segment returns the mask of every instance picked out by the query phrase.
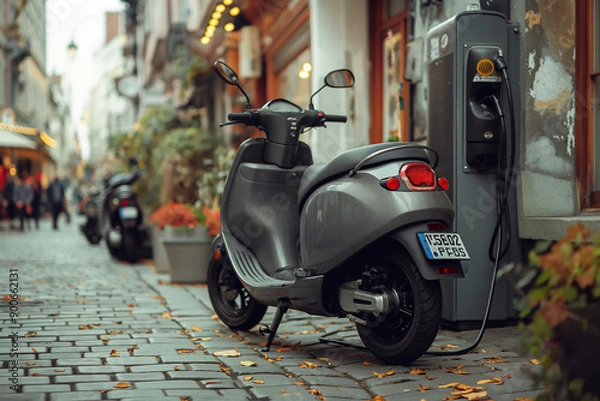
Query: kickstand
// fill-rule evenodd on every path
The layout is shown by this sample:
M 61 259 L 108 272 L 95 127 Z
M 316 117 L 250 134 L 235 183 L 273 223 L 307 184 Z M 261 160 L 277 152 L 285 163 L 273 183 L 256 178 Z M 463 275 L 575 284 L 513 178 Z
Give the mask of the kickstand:
M 275 336 L 284 314 L 286 313 L 290 305 L 288 302 L 279 302 L 278 304 L 276 313 L 270 328 L 266 327 L 260 329 L 260 333 L 264 335 L 268 333 L 269 335 L 265 346 L 262 350 L 262 352 L 268 352 L 273 341 Z

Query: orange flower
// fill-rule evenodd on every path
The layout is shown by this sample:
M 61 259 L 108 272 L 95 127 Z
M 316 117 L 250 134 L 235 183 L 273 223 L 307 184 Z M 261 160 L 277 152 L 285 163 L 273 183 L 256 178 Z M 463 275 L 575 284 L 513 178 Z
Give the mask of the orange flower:
M 193 228 L 198 225 L 198 221 L 196 218 L 192 209 L 184 203 L 169 201 L 169 202 L 152 213 L 149 218 L 149 222 L 156 223 L 159 229 L 163 229 L 165 226 L 178 227 L 184 227 Z
M 207 207 L 203 207 L 203 212 L 206 217 L 206 225 L 208 228 L 209 235 L 216 236 L 220 231 L 220 209 L 212 209 Z

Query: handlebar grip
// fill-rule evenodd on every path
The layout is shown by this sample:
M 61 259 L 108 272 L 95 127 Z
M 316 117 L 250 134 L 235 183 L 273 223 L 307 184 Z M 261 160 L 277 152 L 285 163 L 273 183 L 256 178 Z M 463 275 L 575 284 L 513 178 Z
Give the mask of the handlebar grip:
M 326 115 L 326 121 L 331 122 L 340 122 L 344 123 L 347 122 L 347 116 L 343 115 L 328 115 L 330 114 Z
M 228 114 L 228 120 L 231 121 L 245 122 L 247 123 L 251 122 L 252 118 L 253 117 L 251 113 L 243 112 L 245 113 L 232 113 Z

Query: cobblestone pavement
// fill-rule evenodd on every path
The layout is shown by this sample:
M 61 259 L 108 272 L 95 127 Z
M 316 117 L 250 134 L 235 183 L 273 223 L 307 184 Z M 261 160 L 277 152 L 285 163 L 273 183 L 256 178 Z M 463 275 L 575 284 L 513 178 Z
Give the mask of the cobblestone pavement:
M 270 353 L 260 351 L 265 340 L 256 329 L 250 333 L 232 332 L 214 316 L 205 285 L 171 285 L 168 275 L 154 273 L 151 262 L 128 265 L 111 259 L 103 242 L 96 246 L 88 244 L 74 222 L 68 226 L 63 223 L 58 232 L 50 230 L 50 221 L 43 221 L 39 231 L 18 232 L 0 231 L 0 364 L 0 401 L 141 400 L 411 400 L 443 400 L 456 391 L 451 382 L 474 386 L 481 380 L 497 380 L 499 384 L 480 384 L 487 393 L 487 399 L 512 401 L 519 397 L 535 397 L 529 372 L 536 367 L 518 354 L 519 332 L 515 327 L 488 330 L 476 352 L 458 356 L 424 356 L 410 366 L 384 366 L 360 346 L 356 332 L 347 321 L 313 316 L 294 311 L 287 313 Z M 442 330 L 433 345 L 467 347 L 476 336 L 476 332 L 456 333 Z M 319 341 L 327 333 L 327 338 L 348 341 L 357 348 Z M 18 304 L 10 302 L 11 289 L 17 292 L 18 283 Z M 274 312 L 271 307 L 263 323 L 270 323 Z

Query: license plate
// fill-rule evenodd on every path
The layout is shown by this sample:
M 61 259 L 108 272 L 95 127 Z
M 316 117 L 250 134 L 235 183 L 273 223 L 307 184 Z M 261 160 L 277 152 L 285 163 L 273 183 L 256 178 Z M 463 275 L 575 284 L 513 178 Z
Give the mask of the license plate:
M 422 247 L 428 259 L 433 260 L 468 260 L 470 257 L 460 235 L 456 233 L 417 233 L 419 239 Z
M 124 207 L 120 208 L 120 217 L 123 219 L 134 219 L 138 217 L 138 211 L 136 207 L 128 206 L 129 207 Z

